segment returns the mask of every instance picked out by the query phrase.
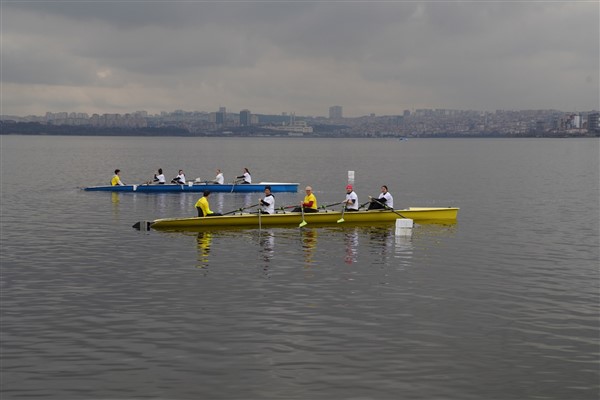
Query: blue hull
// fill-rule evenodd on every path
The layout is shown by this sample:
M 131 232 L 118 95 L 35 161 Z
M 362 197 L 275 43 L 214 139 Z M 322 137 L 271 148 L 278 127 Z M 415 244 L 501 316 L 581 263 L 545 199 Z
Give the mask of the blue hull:
M 107 186 L 95 186 L 84 188 L 87 191 L 133 192 L 148 193 L 170 193 L 193 192 L 202 192 L 206 190 L 213 192 L 244 193 L 251 192 L 263 192 L 266 186 L 270 186 L 272 192 L 297 192 L 298 187 L 298 183 L 276 183 L 262 182 L 257 184 L 225 184 L 221 185 L 215 184 L 196 183 L 192 185 L 187 185 L 166 184 L 162 185 L 154 184 L 115 186 L 105 185 Z

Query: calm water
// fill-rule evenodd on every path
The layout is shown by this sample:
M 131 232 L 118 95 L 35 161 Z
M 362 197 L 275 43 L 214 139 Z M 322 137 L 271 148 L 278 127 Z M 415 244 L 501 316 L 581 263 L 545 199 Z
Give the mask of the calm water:
M 597 399 L 599 395 L 599 141 L 595 139 L 489 139 L 357 140 L 302 139 L 49 137 L 1 136 L 1 370 L 1 399 Z M 130 227 L 136 221 L 193 214 L 198 194 L 166 195 L 88 193 L 78 188 L 108 182 L 115 167 L 121 169 L 124 183 L 142 183 L 161 166 L 169 179 L 182 167 L 189 178 L 212 179 L 216 167 L 223 168 L 227 181 L 247 166 L 256 181 L 291 181 L 312 185 L 321 205 L 343 200 L 348 169 L 356 171 L 356 190 L 362 203 L 387 183 L 397 206 L 461 206 L 457 225 L 416 225 L 411 238 L 395 238 L 393 228 L 346 227 L 223 231 L 200 234 L 137 232 Z M 211 199 L 212 210 L 226 211 L 257 202 L 259 194 L 215 194 Z M 277 205 L 296 204 L 303 194 L 276 194 Z

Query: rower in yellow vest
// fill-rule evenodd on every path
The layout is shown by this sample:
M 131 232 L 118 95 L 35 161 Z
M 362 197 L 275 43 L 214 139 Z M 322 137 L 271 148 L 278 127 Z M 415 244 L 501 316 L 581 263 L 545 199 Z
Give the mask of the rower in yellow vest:
M 195 206 L 197 210 L 198 214 L 198 217 L 221 216 L 223 214 L 211 212 L 209 205 L 208 198 L 211 192 L 207 190 L 203 192 L 203 197 L 202 197 L 196 202 Z
M 117 185 L 121 186 L 125 186 L 124 185 L 120 179 L 120 169 L 115 169 L 114 174 L 115 172 L 115 174 L 111 180 L 111 185 L 113 186 L 117 186 Z

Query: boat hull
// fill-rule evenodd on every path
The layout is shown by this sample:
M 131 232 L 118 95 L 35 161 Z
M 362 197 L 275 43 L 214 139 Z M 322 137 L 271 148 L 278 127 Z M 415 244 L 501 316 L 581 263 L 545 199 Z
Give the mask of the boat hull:
M 304 220 L 301 213 L 290 212 L 270 215 L 258 215 L 254 213 L 244 213 L 240 214 L 210 217 L 169 218 L 156 220 L 151 223 L 151 228 L 159 230 L 177 230 L 181 231 L 196 230 L 202 230 L 208 228 L 219 229 L 244 227 L 249 228 L 285 226 L 297 226 Z M 400 218 L 408 218 L 420 223 L 446 223 L 451 224 L 456 222 L 459 208 L 437 208 L 419 207 L 392 211 L 388 210 L 375 210 L 344 213 L 342 224 L 347 225 L 369 225 L 391 223 Z M 342 213 L 338 211 L 323 211 L 316 213 L 304 213 L 304 219 L 308 225 L 336 225 L 342 217 Z
M 105 186 L 95 186 L 83 188 L 86 191 L 99 191 L 122 192 L 159 193 L 202 192 L 206 190 L 213 192 L 241 193 L 254 192 L 263 192 L 266 186 L 271 186 L 271 192 L 297 192 L 298 187 L 298 183 L 276 183 L 262 182 L 257 184 L 222 184 L 224 185 L 205 183 L 195 183 L 192 185 L 163 184 L 165 185 L 153 184 L 114 186 L 107 185 Z

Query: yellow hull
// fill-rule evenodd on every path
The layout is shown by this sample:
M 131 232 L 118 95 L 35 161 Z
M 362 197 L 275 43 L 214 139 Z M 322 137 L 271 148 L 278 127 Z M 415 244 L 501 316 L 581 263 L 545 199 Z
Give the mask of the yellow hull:
M 304 221 L 310 225 L 361 224 L 373 224 L 390 223 L 399 218 L 407 218 L 422 223 L 455 223 L 459 208 L 451 208 L 415 207 L 401 210 L 375 210 L 344 213 L 342 222 L 342 211 L 323 211 L 316 213 L 304 213 Z M 287 226 L 297 226 L 303 221 L 301 213 L 288 212 L 279 214 L 258 216 L 254 213 L 249 213 L 210 217 L 171 218 L 155 220 L 151 225 L 152 229 L 165 230 L 194 230 L 210 228 L 245 227 L 249 228 Z

